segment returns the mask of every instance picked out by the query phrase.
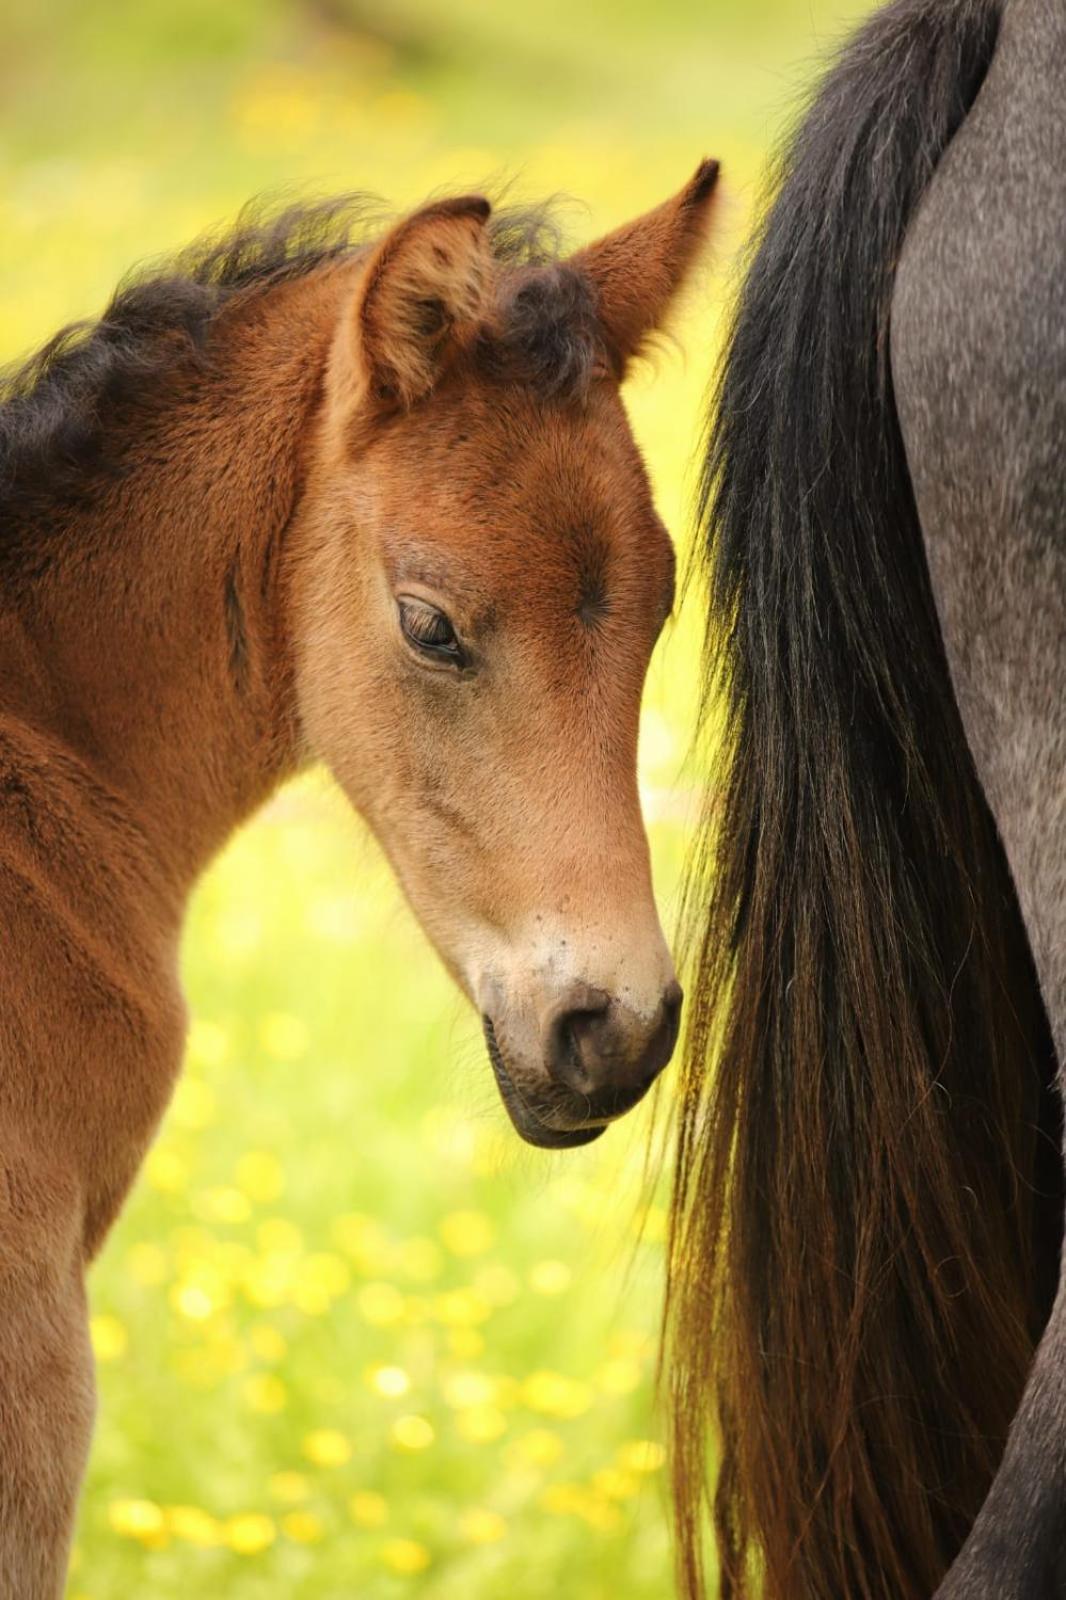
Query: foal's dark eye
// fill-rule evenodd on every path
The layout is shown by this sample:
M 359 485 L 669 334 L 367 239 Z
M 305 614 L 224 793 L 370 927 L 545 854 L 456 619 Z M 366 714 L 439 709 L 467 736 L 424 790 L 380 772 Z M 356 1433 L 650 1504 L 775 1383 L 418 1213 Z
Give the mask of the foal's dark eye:
M 405 637 L 412 646 L 424 655 L 457 664 L 463 662 L 462 650 L 452 624 L 444 613 L 429 603 L 413 597 L 399 597 L 398 602 L 400 624 Z

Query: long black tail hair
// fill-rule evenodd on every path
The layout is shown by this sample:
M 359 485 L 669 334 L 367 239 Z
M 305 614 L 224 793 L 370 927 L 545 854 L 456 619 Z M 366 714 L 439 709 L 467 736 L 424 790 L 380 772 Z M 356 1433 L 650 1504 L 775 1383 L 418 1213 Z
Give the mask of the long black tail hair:
M 906 225 L 978 90 L 994 51 L 1002 0 L 894 0 L 842 49 L 778 164 L 775 197 L 758 234 L 718 385 L 703 482 L 701 559 L 709 588 L 705 716 L 725 734 L 689 889 L 699 947 L 682 1088 L 664 1348 L 683 1595 L 706 1593 L 702 1541 L 709 1436 L 718 1455 L 714 1515 L 722 1596 L 763 1595 L 766 1600 L 927 1600 L 963 1538 L 992 1476 L 1054 1288 L 1062 1217 L 1053 1049 L 1006 861 L 971 761 L 949 679 L 893 398 L 888 356 L 889 303 Z

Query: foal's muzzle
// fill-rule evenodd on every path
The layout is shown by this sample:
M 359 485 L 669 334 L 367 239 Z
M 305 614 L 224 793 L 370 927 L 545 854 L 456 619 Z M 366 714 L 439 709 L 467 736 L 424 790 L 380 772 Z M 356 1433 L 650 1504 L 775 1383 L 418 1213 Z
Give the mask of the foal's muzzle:
M 487 1015 L 482 1020 L 487 1049 L 501 1097 L 516 1130 L 525 1141 L 538 1147 L 557 1149 L 574 1147 L 590 1143 L 604 1132 L 607 1125 L 606 1121 L 567 1128 L 553 1126 L 544 1120 L 544 1116 L 517 1087 L 505 1063 L 492 1021 Z
M 519 1135 L 529 1143 L 546 1148 L 568 1148 L 590 1142 L 604 1132 L 608 1123 L 636 1105 L 671 1058 L 678 1036 L 682 993 L 675 979 L 667 985 L 653 1018 L 642 1018 L 617 999 L 586 985 L 575 986 L 558 1004 L 548 1022 L 543 1061 L 533 1075 L 508 1060 L 506 1045 L 488 1014 L 482 1020 L 489 1055 L 503 1102 Z

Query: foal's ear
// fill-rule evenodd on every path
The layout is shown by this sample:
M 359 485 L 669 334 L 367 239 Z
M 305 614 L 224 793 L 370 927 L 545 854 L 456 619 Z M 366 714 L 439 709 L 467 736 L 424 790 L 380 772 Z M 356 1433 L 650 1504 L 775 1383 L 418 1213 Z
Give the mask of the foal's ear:
M 491 257 L 485 226 L 492 207 L 482 196 L 470 196 L 439 201 L 417 211 L 393 228 L 374 248 L 360 284 L 354 308 L 354 347 L 356 388 L 362 398 L 408 408 L 430 391 L 453 349 L 480 320 L 490 277 Z
M 719 168 L 718 161 L 704 160 L 686 186 L 669 200 L 576 253 L 571 261 L 596 286 L 599 317 L 611 353 L 620 371 L 639 350 L 647 335 L 659 326 L 706 240 Z

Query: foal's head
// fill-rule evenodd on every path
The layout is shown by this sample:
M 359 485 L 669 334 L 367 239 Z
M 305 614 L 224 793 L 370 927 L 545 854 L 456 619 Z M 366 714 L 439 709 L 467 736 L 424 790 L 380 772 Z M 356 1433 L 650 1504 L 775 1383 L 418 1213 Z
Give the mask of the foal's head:
M 646 665 L 674 598 L 674 558 L 618 393 L 623 371 L 678 289 L 703 239 L 717 168 L 706 163 L 675 199 L 563 262 L 517 262 L 482 198 L 447 200 L 414 213 L 385 236 L 359 264 L 331 347 L 321 439 L 308 482 L 293 568 L 299 704 L 308 745 L 326 759 L 381 841 L 424 927 L 481 1016 L 495 1076 L 516 1129 L 533 1144 L 583 1144 L 639 1099 L 672 1054 L 682 999 L 656 913 L 636 782 L 638 715 Z

